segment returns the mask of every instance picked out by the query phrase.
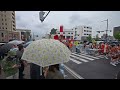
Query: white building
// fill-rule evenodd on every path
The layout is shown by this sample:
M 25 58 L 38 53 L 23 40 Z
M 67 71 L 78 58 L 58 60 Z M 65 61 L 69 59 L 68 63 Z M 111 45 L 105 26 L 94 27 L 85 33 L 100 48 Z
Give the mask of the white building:
M 75 33 L 75 38 L 73 39 L 78 40 L 82 40 L 89 36 L 90 34 L 92 37 L 92 27 L 88 26 L 78 26 L 76 27 L 75 27 L 72 29 Z
M 72 39 L 73 38 L 74 40 L 75 32 L 71 29 L 64 29 L 63 34 L 64 38 L 67 39 Z M 58 35 L 59 37 L 60 35 L 60 33 L 59 28 L 56 32 Z

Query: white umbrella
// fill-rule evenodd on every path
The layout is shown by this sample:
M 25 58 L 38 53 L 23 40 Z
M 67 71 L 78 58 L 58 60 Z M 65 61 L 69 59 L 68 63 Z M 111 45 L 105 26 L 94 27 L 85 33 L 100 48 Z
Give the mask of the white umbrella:
M 42 67 L 50 66 L 51 65 L 63 63 L 68 62 L 71 54 L 71 52 L 64 44 L 57 40 L 51 39 L 40 39 L 42 40 L 38 40 L 31 43 L 25 50 L 21 59 L 24 60 L 25 60 L 38 65 Z
M 24 41 L 21 41 L 15 40 L 13 41 L 7 42 L 15 45 L 18 45 L 24 43 Z

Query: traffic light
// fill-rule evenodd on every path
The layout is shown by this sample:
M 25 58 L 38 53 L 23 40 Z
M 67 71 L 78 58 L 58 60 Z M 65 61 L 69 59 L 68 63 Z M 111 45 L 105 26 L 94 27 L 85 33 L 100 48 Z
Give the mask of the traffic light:
M 44 16 L 45 12 L 41 11 L 40 10 L 39 15 L 41 22 L 43 22 L 45 18 Z

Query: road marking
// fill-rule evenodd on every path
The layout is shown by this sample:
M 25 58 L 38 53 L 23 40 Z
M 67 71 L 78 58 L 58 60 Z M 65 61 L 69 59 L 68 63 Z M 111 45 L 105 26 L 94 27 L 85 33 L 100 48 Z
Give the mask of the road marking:
M 71 58 L 70 59 L 70 60 L 78 64 L 81 64 L 82 62 L 75 60 Z
M 71 53 L 73 54 L 71 55 L 73 55 L 84 58 L 92 61 L 94 60 L 96 60 L 88 57 L 87 57 L 80 55 Z
M 92 56 L 85 54 L 79 54 L 82 55 L 87 56 L 91 58 L 97 59 L 101 59 L 100 58 Z
M 72 57 L 76 59 L 84 62 L 88 62 L 88 61 L 79 57 L 72 55 L 69 56 Z
M 99 56 L 96 57 L 103 58 L 104 58 L 104 55 L 101 55 Z
M 82 77 L 78 74 L 68 67 L 69 66 L 64 65 L 64 68 L 73 76 L 77 79 L 85 79 Z

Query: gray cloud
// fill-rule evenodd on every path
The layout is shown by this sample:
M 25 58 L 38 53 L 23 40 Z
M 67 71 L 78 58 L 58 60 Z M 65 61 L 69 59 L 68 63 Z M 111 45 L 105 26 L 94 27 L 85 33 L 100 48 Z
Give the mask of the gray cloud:
M 69 24 L 74 25 L 84 25 L 94 23 L 88 19 L 90 18 L 84 17 L 82 15 L 76 14 L 74 14 L 70 16 L 69 19 Z
M 40 33 L 40 35 L 44 34 L 49 31 L 50 31 L 51 28 L 59 28 L 59 27 L 61 24 L 65 26 L 65 28 L 68 28 L 69 29 L 75 26 L 82 25 L 87 25 L 92 26 L 94 31 L 99 30 L 105 30 L 106 28 L 106 24 L 105 22 L 101 22 L 101 21 L 107 19 L 108 17 L 109 21 L 109 29 L 113 29 L 114 26 L 119 26 L 120 24 L 120 19 L 119 21 L 120 15 L 120 11 L 79 11 L 75 12 L 77 11 L 70 12 L 64 11 L 64 12 L 51 11 L 51 12 L 43 23 L 40 22 L 39 17 L 39 12 L 33 11 L 30 12 L 26 11 L 22 12 L 18 11 L 16 13 L 16 20 L 17 28 L 24 28 L 26 27 L 34 32 Z M 94 35 L 96 34 L 94 33 L 93 33 Z

